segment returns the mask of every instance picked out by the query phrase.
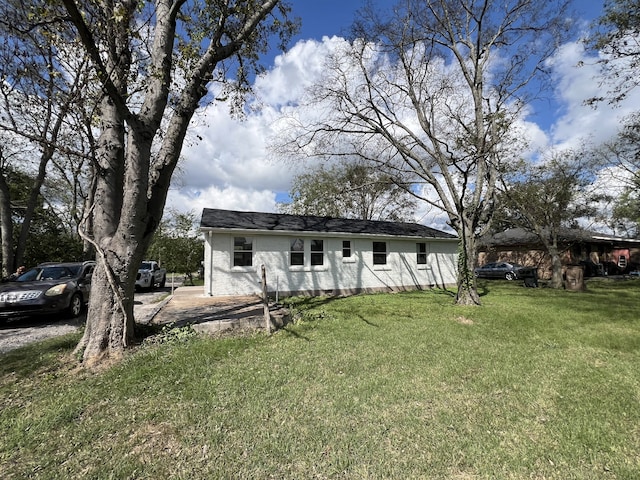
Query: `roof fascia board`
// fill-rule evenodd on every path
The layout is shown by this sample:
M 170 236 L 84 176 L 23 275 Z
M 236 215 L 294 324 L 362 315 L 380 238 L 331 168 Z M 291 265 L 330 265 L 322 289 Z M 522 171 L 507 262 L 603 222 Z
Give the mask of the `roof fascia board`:
M 592 239 L 596 240 L 612 242 L 629 243 L 639 244 L 640 243 L 640 239 L 633 239 L 620 237 L 616 237 L 600 236 L 594 235 L 593 234 Z
M 458 242 L 458 238 L 447 238 L 397 235 L 389 235 L 365 233 L 333 232 L 300 231 L 294 230 L 273 230 L 251 229 L 221 228 L 215 227 L 200 227 L 201 232 L 222 233 L 227 233 L 239 234 L 249 236 L 261 235 L 278 236 L 318 237 L 318 236 L 338 238 L 367 238 L 390 239 L 402 239 L 419 240 L 437 242 Z

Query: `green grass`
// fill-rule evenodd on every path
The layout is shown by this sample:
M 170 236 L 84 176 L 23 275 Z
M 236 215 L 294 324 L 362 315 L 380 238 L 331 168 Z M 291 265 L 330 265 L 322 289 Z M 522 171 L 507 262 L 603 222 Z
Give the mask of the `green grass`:
M 640 282 L 598 281 L 582 293 L 525 288 L 504 282 L 481 283 L 483 307 L 453 307 L 451 295 L 438 291 L 340 298 L 292 299 L 300 320 L 275 334 L 214 340 L 184 336 L 185 340 L 139 348 L 121 364 L 96 375 L 77 369 L 70 353 L 78 336 L 63 337 L 0 356 L 0 477 L 4 479 L 126 479 L 308 478 L 575 479 L 640 479 Z

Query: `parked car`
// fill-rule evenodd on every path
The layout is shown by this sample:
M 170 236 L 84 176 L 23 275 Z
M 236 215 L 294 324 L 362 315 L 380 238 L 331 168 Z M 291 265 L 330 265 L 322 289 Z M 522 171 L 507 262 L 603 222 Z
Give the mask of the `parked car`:
M 26 316 L 45 315 L 57 313 L 65 313 L 74 318 L 78 317 L 89 298 L 92 274 L 95 267 L 95 261 L 79 262 L 43 263 L 23 273 L 16 280 L 0 284 L 0 319 L 8 319 Z
M 492 262 L 474 269 L 475 276 L 479 278 L 496 279 L 502 279 L 511 280 L 520 279 L 528 277 L 533 277 L 535 274 L 535 267 L 525 267 L 516 263 L 502 262 Z
M 157 284 L 160 288 L 164 288 L 166 281 L 166 270 L 160 267 L 157 261 L 143 261 L 137 273 L 135 285 L 136 289 L 153 289 Z

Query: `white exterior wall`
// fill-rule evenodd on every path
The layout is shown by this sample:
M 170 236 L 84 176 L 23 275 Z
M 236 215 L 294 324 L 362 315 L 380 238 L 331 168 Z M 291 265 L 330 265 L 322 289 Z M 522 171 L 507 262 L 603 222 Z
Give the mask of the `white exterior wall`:
M 277 290 L 282 295 L 298 293 L 323 294 L 354 293 L 362 291 L 394 291 L 456 284 L 457 239 L 403 239 L 384 237 L 323 236 L 319 234 L 263 234 L 259 232 L 218 233 L 207 231 L 205 235 L 205 294 L 213 296 L 248 295 L 262 293 L 261 265 L 265 264 L 268 290 L 271 295 Z M 233 267 L 234 237 L 251 237 L 253 241 L 252 267 Z M 290 249 L 291 239 L 304 238 L 304 266 L 290 266 Z M 324 261 L 322 266 L 311 266 L 310 261 L 311 239 L 324 240 Z M 373 241 L 385 241 L 387 245 L 387 265 L 373 265 Z M 417 265 L 416 246 L 417 242 L 426 243 L 427 264 Z M 351 240 L 351 258 L 342 258 L 343 240 Z

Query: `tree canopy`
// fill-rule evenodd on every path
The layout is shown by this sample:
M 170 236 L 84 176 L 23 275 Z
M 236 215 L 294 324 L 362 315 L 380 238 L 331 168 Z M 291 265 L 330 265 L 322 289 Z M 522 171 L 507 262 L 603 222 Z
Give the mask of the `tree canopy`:
M 627 119 L 626 123 L 622 127 L 617 138 L 603 147 L 609 160 L 613 160 L 613 174 L 616 181 L 623 186 L 613 210 L 612 229 L 624 232 L 625 235 L 636 238 L 640 235 L 640 113 L 636 113 Z
M 42 241 L 37 237 L 33 239 L 31 226 L 44 197 L 52 214 L 73 220 L 64 229 L 73 224 L 76 228 L 81 224 L 85 202 L 89 196 L 92 172 L 90 168 L 85 168 L 89 162 L 92 112 L 97 102 L 99 90 L 89 85 L 92 75 L 87 56 L 78 51 L 78 45 L 57 20 L 46 21 L 46 2 L 8 0 L 0 5 L 0 126 L 3 142 L 0 154 L 0 221 L 3 227 L 2 254 L 4 273 L 18 264 L 28 263 L 27 250 L 38 250 L 32 243 Z M 18 170 L 32 179 L 19 200 L 22 206 L 19 222 L 12 222 L 10 205 L 18 200 L 6 186 L 9 176 Z M 54 176 L 65 181 L 58 183 L 53 180 Z M 66 200 L 63 205 L 59 201 L 63 196 Z M 64 190 L 54 188 L 64 184 Z
M 410 186 L 400 183 L 382 172 L 378 171 L 370 164 L 358 161 L 325 167 L 321 165 L 299 175 L 294 178 L 290 194 L 291 202 L 279 204 L 279 210 L 284 213 L 303 215 L 314 215 L 371 220 L 412 221 L 416 203 L 414 197 L 408 193 Z
M 580 219 L 586 220 L 596 214 L 595 204 L 601 197 L 601 192 L 593 192 L 593 179 L 597 165 L 585 152 L 560 151 L 553 152 L 537 163 L 525 162 L 501 179 L 501 192 L 497 206 L 498 213 L 494 221 L 494 229 L 498 231 L 508 228 L 521 228 L 536 235 L 551 258 L 552 268 L 552 277 L 549 285 L 553 288 L 563 288 L 562 267 L 559 245 L 562 229 L 579 227 Z
M 604 11 L 595 24 L 592 34 L 588 39 L 588 44 L 599 52 L 599 59 L 602 83 L 609 87 L 605 95 L 595 97 L 588 100 L 594 106 L 606 101 L 612 104 L 618 104 L 628 97 L 629 93 L 640 85 L 640 3 L 636 0 L 607 0 L 604 4 Z M 617 139 L 606 143 L 599 152 L 604 155 L 612 166 L 609 170 L 613 175 L 613 180 L 623 185 L 623 189 L 615 204 L 611 221 L 614 230 L 623 230 L 627 235 L 635 236 L 639 235 L 640 208 L 640 109 L 624 119 Z
M 193 284 L 193 273 L 200 271 L 201 263 L 204 258 L 204 243 L 197 227 L 197 217 L 194 212 L 182 213 L 170 210 L 156 231 L 152 242 L 147 253 L 147 259 L 158 261 L 168 272 L 184 274 L 187 281 Z
M 588 42 L 596 51 L 600 52 L 599 62 L 602 68 L 602 79 L 610 88 L 606 95 L 588 99 L 592 104 L 606 100 L 612 103 L 616 103 L 626 98 L 629 92 L 640 84 L 640 78 L 638 71 L 640 64 L 640 2 L 636 0 L 605 0 L 604 5 L 604 12 L 597 20 L 592 35 L 588 38 Z

